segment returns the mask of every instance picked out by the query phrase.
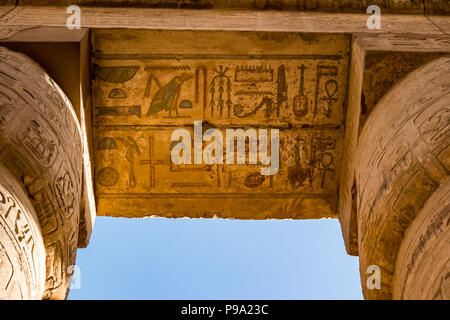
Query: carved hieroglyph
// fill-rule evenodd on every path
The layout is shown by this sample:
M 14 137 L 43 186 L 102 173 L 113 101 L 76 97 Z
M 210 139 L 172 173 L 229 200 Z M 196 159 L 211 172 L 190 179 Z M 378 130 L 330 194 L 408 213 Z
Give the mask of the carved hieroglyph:
M 395 273 L 393 285 L 393 299 L 435 299 L 450 300 L 450 226 L 450 179 L 446 179 L 448 180 L 438 188 L 428 200 L 417 216 L 408 228 L 402 241 L 399 251 L 395 267 Z
M 417 254 L 414 259 L 422 259 L 419 245 L 430 249 L 429 254 L 433 253 L 434 247 L 426 243 L 427 233 L 420 227 L 412 227 L 426 235 L 419 242 L 411 236 L 403 238 L 405 231 L 416 224 L 415 219 L 420 219 L 426 223 L 435 219 L 435 224 L 429 228 L 445 242 L 445 234 L 449 231 L 448 216 L 448 206 L 443 208 L 435 207 L 439 212 L 424 207 L 428 199 L 442 187 L 447 189 L 450 169 L 450 76 L 450 57 L 444 57 L 436 60 L 414 71 L 396 85 L 383 97 L 365 123 L 359 141 L 356 170 L 358 217 L 358 239 L 361 277 L 364 296 L 369 299 L 392 298 L 392 291 L 397 291 L 397 297 L 401 295 L 402 288 L 393 288 L 392 282 L 395 275 L 395 264 L 397 259 L 413 273 L 418 266 L 408 265 L 400 259 L 408 259 L 408 256 L 398 256 L 400 245 L 407 248 L 410 240 L 417 245 Z M 424 283 L 411 284 L 407 282 L 406 287 L 415 289 L 405 293 L 405 297 L 419 297 L 429 299 L 443 297 L 442 290 L 448 290 L 448 269 L 449 265 L 436 256 L 436 265 L 431 257 L 426 258 L 427 264 L 433 264 L 433 273 L 428 273 L 426 281 L 433 283 L 443 283 L 445 288 L 440 285 L 434 287 L 424 294 L 418 294 L 416 288 L 425 288 Z M 366 270 L 369 265 L 378 265 L 381 270 L 381 290 L 368 290 L 366 283 L 367 277 Z M 444 256 L 448 259 L 449 254 L 447 241 Z M 427 212 L 429 221 L 420 217 Z M 437 269 L 437 264 L 443 265 L 444 270 Z M 417 275 L 410 274 L 412 280 Z M 396 282 L 403 287 L 402 281 Z
M 334 216 L 337 186 L 337 176 L 342 150 L 342 128 L 347 88 L 347 71 L 349 38 L 342 36 L 232 32 L 220 32 L 95 30 L 93 34 L 94 61 L 93 101 L 95 126 L 96 172 L 95 180 L 99 214 L 117 216 L 145 216 L 152 215 L 171 216 L 251 218 L 313 218 Z M 193 165 L 174 165 L 170 158 L 172 131 L 182 127 L 192 131 L 195 120 L 203 120 L 203 132 L 212 126 L 225 132 L 225 128 L 278 128 L 280 132 L 280 168 L 277 174 L 270 176 L 260 176 L 260 165 Z
M 46 254 L 46 280 L 43 298 L 64 299 L 68 293 L 69 279 L 68 268 L 75 263 L 80 217 L 80 207 L 83 191 L 83 155 L 80 128 L 70 102 L 58 86 L 39 66 L 26 56 L 0 47 L 0 160 L 23 185 L 38 216 L 42 234 L 44 238 Z
M 44 291 L 45 279 L 45 263 L 46 257 L 43 238 L 40 229 L 38 218 L 32 205 L 22 187 L 6 168 L 0 165 L 0 300 L 9 299 L 41 299 Z

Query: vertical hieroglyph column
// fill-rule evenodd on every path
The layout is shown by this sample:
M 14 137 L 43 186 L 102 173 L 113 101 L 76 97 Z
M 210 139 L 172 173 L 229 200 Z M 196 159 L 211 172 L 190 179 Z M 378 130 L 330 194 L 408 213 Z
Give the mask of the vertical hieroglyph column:
M 449 234 L 450 230 L 449 218 L 450 126 L 450 57 L 444 57 L 423 66 L 408 75 L 388 92 L 378 104 L 366 122 L 359 139 L 356 171 L 358 218 L 358 242 L 361 278 L 364 296 L 369 299 L 397 298 L 402 299 L 416 298 L 423 299 L 449 299 L 449 263 L 450 255 Z M 380 288 L 366 284 L 376 267 L 380 270 Z
M 26 56 L 0 47 L 0 161 L 15 179 L 11 184 L 22 188 L 24 192 L 15 194 L 1 175 L 0 187 L 5 196 L 5 200 L 0 194 L 0 205 L 1 223 L 5 231 L 0 230 L 0 246 L 9 246 L 0 252 L 0 296 L 30 298 L 63 299 L 67 296 L 78 244 L 80 215 L 84 206 L 83 149 L 80 127 L 71 103 L 55 82 L 46 74 L 42 68 Z M 28 265 L 33 263 L 37 266 L 41 264 L 41 242 L 45 245 L 45 261 L 46 271 L 44 285 L 41 291 L 41 277 Z M 10 268 L 8 262 L 12 266 L 16 282 L 9 282 Z M 30 238 L 35 248 L 25 252 L 21 244 L 32 244 Z M 15 289 L 8 289 L 14 283 L 18 283 Z M 28 284 L 27 290 L 21 290 Z M 10 207 L 14 202 L 17 207 Z M 37 214 L 39 225 L 35 220 Z M 22 268 L 26 263 L 28 268 Z M 29 201 L 33 208 L 29 207 Z
M 46 257 L 43 238 L 40 229 L 38 218 L 34 209 L 28 197 L 20 184 L 14 176 L 4 166 L 0 165 L 0 299 L 41 299 L 43 294 L 45 282 L 45 263 Z

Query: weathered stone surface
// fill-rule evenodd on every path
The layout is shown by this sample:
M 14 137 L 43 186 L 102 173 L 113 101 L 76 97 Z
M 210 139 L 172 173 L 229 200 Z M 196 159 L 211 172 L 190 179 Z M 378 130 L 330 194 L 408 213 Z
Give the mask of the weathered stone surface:
M 134 7 L 175 8 L 211 9 L 216 8 L 239 9 L 264 10 L 290 10 L 344 12 L 365 12 L 368 6 L 373 5 L 378 5 L 384 12 L 409 13 L 422 13 L 425 11 L 428 13 L 440 12 L 449 8 L 444 5 L 447 0 L 426 0 L 426 7 L 422 0 L 373 0 L 369 1 L 353 0 L 236 0 L 144 0 L 55 0 L 19 0 L 18 5 L 63 5 L 68 6 L 74 4 L 86 6 Z
M 32 205 L 19 182 L 4 166 L 0 165 L 0 300 L 9 299 L 41 299 L 43 295 L 45 282 L 45 265 L 46 255 L 38 218 Z
M 347 84 L 348 38 L 343 36 L 253 33 L 233 33 L 99 30 L 94 33 L 93 47 L 95 53 L 94 66 L 93 99 L 96 133 L 96 183 L 99 215 L 142 216 L 157 215 L 174 217 L 187 216 L 195 217 L 264 218 L 314 218 L 335 216 L 337 177 L 341 155 L 342 126 Z M 215 126 L 225 132 L 226 128 L 278 128 L 280 132 L 280 171 L 271 177 L 258 175 L 261 165 L 194 165 L 176 166 L 170 161 L 171 132 L 180 127 L 191 129 L 195 120 L 203 120 L 205 129 Z M 157 104 L 163 93 L 170 101 L 163 105 Z
M 446 14 L 446 15 L 450 14 L 450 1 L 448 0 L 424 0 L 424 4 L 425 14 L 431 14 L 442 15 Z
M 369 16 L 366 12 L 354 13 L 335 13 L 325 12 L 234 10 L 223 9 L 207 10 L 151 8 L 134 8 L 82 7 L 81 27 L 94 29 L 117 28 L 151 30 L 199 30 L 271 32 L 324 33 L 356 34 L 366 36 L 366 45 L 370 46 L 370 50 L 399 50 L 413 51 L 416 46 L 420 52 L 428 52 L 427 47 L 432 46 L 434 52 L 450 52 L 446 31 L 450 23 L 450 16 L 426 16 L 422 14 L 413 15 L 391 14 L 383 14 L 382 29 L 367 29 L 367 23 Z M 18 6 L 13 8 L 6 6 L 0 21 L 0 26 L 9 29 L 19 26 L 31 29 L 16 33 L 12 33 L 12 38 L 21 38 L 22 33 L 30 35 L 37 31 L 33 29 L 49 26 L 70 31 L 67 27 L 67 7 L 61 6 Z M 370 37 L 380 35 L 375 39 L 374 44 L 370 43 Z M 76 34 L 67 32 L 69 38 Z M 6 35 L 11 35 L 11 30 Z
M 1 0 L 0 4 L 7 5 L 63 6 L 77 5 L 82 6 L 125 7 L 177 8 L 202 9 L 235 9 L 258 10 L 291 10 L 329 12 L 345 12 L 358 13 L 365 12 L 370 5 L 378 5 L 384 13 L 417 14 L 417 13 L 434 14 L 440 15 L 445 14 L 450 14 L 450 0 L 362 0 L 260 0 L 151 0 L 42 0 L 21 0 L 17 1 L 9 0 Z
M 38 216 L 46 249 L 46 280 L 44 298 L 61 299 L 66 297 L 69 287 L 67 268 L 74 264 L 77 250 L 83 183 L 83 150 L 80 130 L 78 122 L 69 100 L 54 81 L 35 63 L 24 55 L 0 47 L 0 160 L 22 184 L 28 195 Z
M 357 237 L 358 229 L 357 224 L 356 191 L 356 183 L 354 179 L 354 173 L 356 169 L 355 159 L 357 155 L 356 150 L 359 134 L 366 120 L 383 96 L 396 84 L 412 71 L 425 64 L 439 57 L 445 56 L 445 53 L 433 52 L 422 53 L 418 52 L 399 52 L 365 51 L 362 48 L 368 40 L 355 37 L 353 47 L 350 75 L 349 106 L 346 116 L 343 164 L 340 176 L 340 188 L 338 209 L 340 221 L 348 254 L 357 255 Z
M 89 44 L 89 37 L 84 29 L 86 38 L 80 37 L 78 31 L 74 32 L 78 35 L 74 38 L 68 36 L 52 38 L 56 35 L 50 30 L 39 30 L 32 29 L 37 32 L 29 38 L 41 41 L 43 38 L 37 38 L 36 34 L 48 36 L 47 41 L 51 41 L 55 40 L 56 42 L 42 44 L 38 43 L 30 43 L 25 39 L 20 39 L 19 42 L 12 42 L 0 43 L 12 51 L 19 52 L 24 54 L 32 59 L 41 66 L 52 79 L 57 83 L 67 96 L 71 103 L 79 121 L 84 142 L 83 150 L 86 152 L 83 154 L 84 168 L 83 186 L 84 200 L 81 205 L 80 224 L 78 243 L 79 248 L 86 247 L 89 241 L 96 215 L 94 194 L 90 160 L 93 156 L 93 149 L 91 156 L 88 152 L 93 145 L 91 141 L 92 137 L 91 105 L 90 88 L 90 64 L 89 51 L 87 47 Z M 65 39 L 67 43 L 60 43 L 61 39 Z M 75 41 L 82 41 L 76 44 Z M 69 32 L 74 31 L 67 29 Z
M 439 53 L 399 52 L 368 52 L 366 58 L 363 78 L 364 78 L 362 91 L 361 104 L 361 110 L 360 127 L 362 127 L 367 118 L 384 95 L 397 83 L 412 71 L 429 62 L 439 57 L 447 55 L 443 53 Z
M 348 254 L 357 255 L 357 235 L 358 231 L 357 222 L 356 193 L 357 193 L 354 175 L 356 168 L 355 159 L 357 155 L 355 151 L 360 131 L 366 120 L 383 96 L 396 84 L 404 78 L 407 74 L 421 66 L 439 57 L 445 56 L 447 54 L 436 52 L 399 52 L 365 51 L 361 47 L 366 46 L 367 38 L 355 37 L 353 43 L 352 60 L 350 74 L 349 107 L 346 114 L 343 164 L 340 176 L 340 188 L 338 209 L 340 221 Z
M 450 222 L 450 178 L 433 193 L 406 231 L 400 247 L 396 261 L 393 285 L 393 299 L 439 299 L 446 300 L 450 299 L 450 280 L 449 276 L 450 266 Z
M 392 298 L 392 283 L 396 258 L 405 232 L 412 222 L 420 213 L 426 202 L 448 178 L 450 153 L 449 109 L 450 99 L 450 57 L 436 60 L 414 71 L 396 85 L 383 97 L 365 123 L 359 140 L 356 172 L 358 215 L 358 236 L 361 278 L 364 296 L 369 299 Z M 367 276 L 366 272 L 368 265 L 378 265 L 381 270 L 381 290 L 369 290 L 366 285 Z
M 339 175 L 339 188 L 338 213 L 345 245 L 348 254 L 354 255 L 358 255 L 358 233 L 357 218 L 356 195 L 355 170 L 355 160 L 359 131 L 359 124 L 361 113 L 361 99 L 364 71 L 366 53 L 360 45 L 357 38 L 352 38 L 352 48 L 349 75 L 349 83 L 348 106 L 346 111 L 344 147 L 341 169 Z

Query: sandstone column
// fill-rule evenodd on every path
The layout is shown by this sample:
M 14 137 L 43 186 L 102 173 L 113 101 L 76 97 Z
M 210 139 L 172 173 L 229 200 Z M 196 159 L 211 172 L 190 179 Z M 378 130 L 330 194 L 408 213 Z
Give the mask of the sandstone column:
M 450 248 L 449 243 L 450 228 L 449 224 L 450 212 L 449 200 L 450 144 L 450 57 L 445 57 L 434 61 L 414 71 L 389 91 L 378 104 L 366 122 L 359 138 L 356 169 L 357 197 L 358 245 L 362 286 L 365 297 L 369 299 L 384 299 L 388 298 L 403 299 L 449 299 Z M 369 289 L 366 284 L 368 277 L 367 268 L 373 264 L 381 269 L 381 289 Z
M 71 266 L 75 264 L 75 258 L 81 232 L 84 226 L 85 198 L 86 191 L 85 186 L 83 154 L 84 145 L 79 123 L 69 100 L 55 82 L 39 66 L 26 56 L 0 47 L 0 162 L 5 166 L 0 171 L 0 225 L 0 245 L 2 249 L 0 253 L 0 298 L 64 299 L 67 295 L 70 284 Z M 42 275 L 44 265 L 46 270 Z
M 395 268 L 395 275 L 393 285 L 393 299 L 450 299 L 450 257 L 449 253 L 450 239 L 449 216 L 450 208 L 450 180 L 448 179 L 446 183 L 440 186 L 427 201 L 421 211 L 408 228 L 400 247 Z
M 0 299 L 41 299 L 43 294 L 45 282 L 45 251 L 43 238 L 41 232 L 37 215 L 22 187 L 17 180 L 8 171 L 5 167 L 0 166 Z

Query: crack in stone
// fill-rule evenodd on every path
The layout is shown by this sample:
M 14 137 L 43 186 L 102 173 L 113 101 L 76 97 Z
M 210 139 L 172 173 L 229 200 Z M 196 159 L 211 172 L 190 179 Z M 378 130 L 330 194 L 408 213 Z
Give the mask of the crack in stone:
M 446 32 L 437 24 L 431 19 L 428 16 L 424 14 L 424 17 L 434 25 L 438 30 L 442 32 L 442 34 L 447 35 L 449 34 Z
M 5 19 L 5 21 L 2 21 L 3 18 L 6 17 L 12 12 L 16 9 L 17 9 L 17 5 L 14 5 L 11 9 L 7 11 L 2 15 L 0 15 L 0 22 L 5 22 L 9 19 Z

